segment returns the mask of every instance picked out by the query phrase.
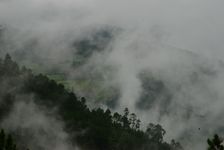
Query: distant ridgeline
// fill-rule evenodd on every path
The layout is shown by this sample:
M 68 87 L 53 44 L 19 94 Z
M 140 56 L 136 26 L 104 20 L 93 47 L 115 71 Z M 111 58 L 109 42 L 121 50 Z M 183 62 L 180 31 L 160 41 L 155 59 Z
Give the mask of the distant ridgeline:
M 49 112 L 54 111 L 64 123 L 64 128 L 70 136 L 72 142 L 78 145 L 81 149 L 102 150 L 181 150 L 183 149 L 181 145 L 173 140 L 169 144 L 162 139 L 166 132 L 159 124 L 149 124 L 145 132 L 140 129 L 140 121 L 135 114 L 129 112 L 128 108 L 125 108 L 123 114 L 116 113 L 112 113 L 109 109 L 105 110 L 98 108 L 92 110 L 87 107 L 85 103 L 85 97 L 77 98 L 74 93 L 66 90 L 62 84 L 59 84 L 42 74 L 34 75 L 31 70 L 24 67 L 20 68 L 17 63 L 12 60 L 9 54 L 7 54 L 4 59 L 0 59 L 0 85 L 1 89 L 0 94 L 0 122 L 7 118 L 8 114 L 12 111 L 13 105 L 19 100 L 15 99 L 20 95 L 27 95 L 31 94 L 35 96 L 33 99 L 36 105 L 46 108 Z M 11 134 L 15 136 L 15 140 L 18 141 L 18 146 L 32 148 L 32 145 L 29 145 L 29 141 L 23 141 L 24 134 L 20 135 L 24 132 L 22 130 Z M 29 101 L 29 99 L 20 99 L 20 101 Z M 27 143 L 27 145 L 23 145 L 19 143 Z

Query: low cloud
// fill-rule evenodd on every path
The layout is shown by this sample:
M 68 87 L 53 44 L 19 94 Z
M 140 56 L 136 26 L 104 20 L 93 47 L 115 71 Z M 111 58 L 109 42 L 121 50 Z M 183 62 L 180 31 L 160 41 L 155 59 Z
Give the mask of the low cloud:
M 71 143 L 70 139 L 69 134 L 65 132 L 64 126 L 63 122 L 58 119 L 53 113 L 47 110 L 36 105 L 32 100 L 32 96 L 20 96 L 23 100 L 16 100 L 19 101 L 15 103 L 13 108 L 9 115 L 2 121 L 1 126 L 9 132 L 17 133 L 14 135 L 20 137 L 19 140 L 17 140 L 20 145 L 18 146 L 26 146 L 31 149 L 35 150 L 40 149 L 51 150 L 49 149 L 62 150 L 69 150 L 74 149 L 79 150 L 75 145 Z M 28 102 L 24 101 L 25 98 Z
M 217 0 L 212 1 L 206 0 L 171 0 L 167 1 L 157 0 L 141 0 L 137 1 L 119 0 L 112 1 L 98 0 L 66 0 L 62 1 L 56 0 L 0 0 L 0 23 L 4 28 L 4 36 L 1 48 L 1 55 L 9 51 L 21 64 L 25 64 L 39 71 L 51 72 L 51 68 L 55 68 L 59 72 L 65 73 L 65 78 L 74 83 L 74 91 L 89 98 L 90 106 L 92 101 L 97 105 L 107 105 L 107 100 L 104 96 L 101 104 L 94 101 L 98 95 L 108 89 L 113 89 L 112 96 L 118 99 L 113 109 L 120 111 L 128 106 L 132 112 L 136 112 L 143 122 L 143 128 L 150 122 L 161 123 L 167 131 L 167 137 L 179 139 L 188 149 L 203 149 L 207 137 L 222 127 L 223 100 L 224 96 L 222 91 L 224 74 L 223 67 L 223 41 L 224 37 L 223 26 L 223 1 Z M 89 38 L 95 33 L 110 27 L 113 38 L 103 51 L 95 52 L 78 68 L 74 68 L 73 60 L 77 58 L 74 42 L 87 37 L 95 43 L 94 39 Z M 169 94 L 171 99 L 156 98 L 150 109 L 141 109 L 137 106 L 142 92 L 145 92 L 140 74 L 145 73 L 154 80 L 160 81 Z M 32 103 L 20 103 L 14 107 L 17 115 L 27 112 L 33 113 L 40 120 L 34 124 L 41 124 L 41 120 L 48 120 L 44 112 L 34 113 L 39 109 Z M 56 141 L 60 140 L 64 141 L 67 137 L 60 125 L 55 127 L 61 135 L 56 135 Z M 9 126 L 14 119 L 21 123 L 21 127 L 26 126 L 17 117 L 4 122 Z M 58 120 L 50 120 L 46 128 Z M 35 67 L 35 64 L 40 64 L 43 68 Z M 26 117 L 32 123 L 32 118 Z M 146 99 L 150 103 L 152 99 Z M 80 83 L 81 79 L 86 80 Z M 26 105 L 30 107 L 25 109 Z

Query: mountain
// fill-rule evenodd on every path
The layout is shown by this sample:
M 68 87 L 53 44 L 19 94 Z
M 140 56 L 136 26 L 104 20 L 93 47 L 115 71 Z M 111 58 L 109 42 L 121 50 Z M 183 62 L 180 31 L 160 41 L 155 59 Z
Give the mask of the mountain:
M 17 63 L 12 60 L 10 55 L 7 54 L 4 59 L 0 61 L 0 81 L 1 89 L 0 98 L 1 96 L 0 115 L 1 127 L 7 128 L 16 138 L 19 143 L 24 143 L 17 145 L 21 147 L 27 146 L 35 150 L 38 145 L 29 145 L 34 135 L 31 129 L 36 129 L 29 126 L 21 126 L 15 128 L 12 124 L 6 125 L 6 120 L 13 115 L 10 113 L 15 112 L 15 108 L 22 103 L 26 104 L 33 102 L 40 109 L 45 109 L 51 117 L 55 117 L 62 121 L 64 125 L 63 129 L 69 134 L 69 139 L 75 144 L 82 149 L 109 150 L 137 150 L 156 149 L 161 150 L 172 150 L 181 149 L 181 145 L 173 140 L 170 145 L 169 143 L 163 141 L 163 138 L 165 131 L 160 125 L 150 124 L 145 132 L 140 127 L 140 121 L 134 113 L 130 113 L 126 107 L 124 114 L 113 113 L 108 109 L 104 110 L 100 108 L 89 109 L 85 103 L 86 99 L 83 97 L 79 99 L 74 93 L 66 90 L 62 84 L 59 84 L 53 80 L 42 74 L 34 75 L 31 70 L 27 69 L 24 67 L 20 68 Z M 16 118 L 17 121 L 23 124 L 31 121 L 25 119 L 30 114 L 24 113 L 18 118 Z M 25 105 L 24 109 L 32 109 L 31 105 Z M 32 94 L 32 99 L 28 98 Z M 19 113 L 25 110 L 19 110 Z M 44 132 L 40 130 L 39 132 Z M 45 132 L 42 136 L 46 134 Z

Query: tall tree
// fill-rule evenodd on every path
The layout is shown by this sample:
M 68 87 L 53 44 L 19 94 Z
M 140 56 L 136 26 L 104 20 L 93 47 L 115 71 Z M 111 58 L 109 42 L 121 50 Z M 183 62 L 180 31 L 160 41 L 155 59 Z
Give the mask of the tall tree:
M 125 108 L 123 117 L 122 118 L 123 123 L 123 127 L 126 129 L 130 128 L 130 123 L 128 118 L 129 116 L 129 112 L 128 108 Z
M 161 125 L 157 124 L 157 125 L 150 123 L 147 128 L 146 133 L 147 134 L 149 139 L 157 143 L 162 143 L 163 141 L 163 136 L 164 136 L 166 132 L 162 127 Z

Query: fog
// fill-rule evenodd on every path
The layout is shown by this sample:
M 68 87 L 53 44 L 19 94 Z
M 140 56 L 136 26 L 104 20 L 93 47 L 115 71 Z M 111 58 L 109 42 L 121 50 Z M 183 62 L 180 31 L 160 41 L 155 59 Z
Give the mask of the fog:
M 60 150 L 69 150 L 73 149 L 77 150 L 79 149 L 73 145 L 70 141 L 68 133 L 66 133 L 64 127 L 63 122 L 56 118 L 54 112 L 50 112 L 43 108 L 37 106 L 32 100 L 32 96 L 26 97 L 28 96 L 17 96 L 16 100 L 20 102 L 15 103 L 13 108 L 11 112 L 7 118 L 3 120 L 1 126 L 8 131 L 17 134 L 15 134 L 19 140 L 20 144 L 19 146 L 25 146 L 35 150 L 41 149 L 45 149 L 47 150 L 51 149 Z M 21 100 L 25 100 L 23 99 L 30 100 L 30 102 L 25 102 Z
M 119 94 L 118 101 L 116 105 L 113 109 L 117 111 L 121 111 L 126 107 L 137 114 L 142 120 L 142 127 L 145 128 L 149 122 L 160 123 L 167 130 L 166 140 L 173 138 L 178 139 L 186 149 L 204 149 L 207 137 L 222 128 L 223 119 L 222 118 L 224 101 L 223 86 L 223 79 L 224 75 L 223 66 L 224 31 L 223 28 L 224 22 L 222 5 L 223 7 L 224 1 L 220 0 L 141 0 L 65 0 L 61 1 L 57 0 L 0 0 L 0 23 L 4 30 L 2 54 L 9 52 L 22 64 L 38 63 L 44 60 L 45 64 L 43 68 L 47 70 L 52 67 L 59 69 L 61 72 L 65 72 L 68 79 L 73 79 L 86 74 L 90 76 L 96 72 L 100 74 L 106 74 L 104 78 L 100 80 L 101 88 L 107 87 L 115 87 Z M 87 36 L 98 30 L 110 28 L 113 35 L 112 41 L 105 47 L 105 51 L 94 53 L 82 66 L 77 69 L 71 68 L 71 63 L 76 49 L 72 46 L 73 42 Z M 136 106 L 143 90 L 143 83 L 139 77 L 141 73 L 149 74 L 153 79 L 160 80 L 164 85 L 171 97 L 169 101 L 162 96 L 158 98 L 153 102 L 153 106 L 147 109 L 142 109 Z M 85 89 L 74 87 L 74 91 L 80 94 L 88 97 L 94 96 L 94 89 L 90 89 L 93 94 L 85 95 Z M 105 103 L 99 104 L 96 105 L 105 107 Z M 106 68 L 112 68 L 108 74 Z M 20 55 L 25 51 L 27 55 Z

